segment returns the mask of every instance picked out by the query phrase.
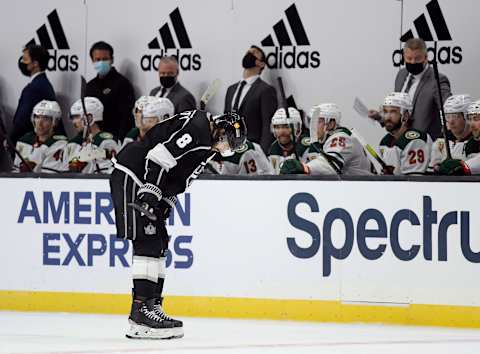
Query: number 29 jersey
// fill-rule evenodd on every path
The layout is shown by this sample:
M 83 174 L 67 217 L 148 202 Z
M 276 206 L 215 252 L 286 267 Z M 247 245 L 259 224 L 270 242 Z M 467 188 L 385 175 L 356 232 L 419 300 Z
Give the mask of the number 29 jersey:
M 381 155 L 386 164 L 394 167 L 394 174 L 397 175 L 420 174 L 424 174 L 427 170 L 430 161 L 432 146 L 432 141 L 429 135 L 415 129 L 408 129 L 397 141 L 392 134 L 387 134 L 381 141 L 379 146 Z

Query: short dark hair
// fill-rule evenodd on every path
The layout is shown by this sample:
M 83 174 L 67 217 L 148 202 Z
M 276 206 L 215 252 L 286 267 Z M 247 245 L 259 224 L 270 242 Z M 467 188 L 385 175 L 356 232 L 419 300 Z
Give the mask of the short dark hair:
M 96 50 L 105 50 L 109 51 L 111 58 L 113 58 L 114 51 L 112 46 L 109 44 L 103 41 L 99 41 L 99 42 L 94 43 L 90 49 L 89 55 L 90 53 L 90 58 L 93 59 L 93 52 Z
M 261 53 L 261 61 L 264 62 L 265 62 L 266 58 L 265 52 L 259 47 L 255 45 L 252 45 L 249 47 L 257 50 Z
M 32 61 L 37 61 L 39 65 L 41 71 L 42 71 L 46 70 L 50 56 L 47 49 L 40 45 L 32 44 L 25 47 L 24 51 L 27 50 Z
M 411 38 L 405 42 L 404 49 L 408 48 L 409 49 L 413 51 L 416 50 L 420 50 L 425 53 L 427 53 L 427 48 L 426 44 L 424 40 L 420 38 Z

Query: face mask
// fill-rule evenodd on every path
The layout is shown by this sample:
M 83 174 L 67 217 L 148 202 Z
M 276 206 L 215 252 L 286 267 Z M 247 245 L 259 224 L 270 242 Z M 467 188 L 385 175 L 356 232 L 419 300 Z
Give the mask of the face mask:
M 256 66 L 256 62 L 257 58 L 251 53 L 249 52 L 247 53 L 246 53 L 242 60 L 242 65 L 244 69 L 250 69 L 255 67 Z
M 412 64 L 410 63 L 406 63 L 405 65 L 408 72 L 413 75 L 417 75 L 421 73 L 424 69 L 424 63 L 416 63 Z
M 160 83 L 162 86 L 163 87 L 168 89 L 169 88 L 173 86 L 176 82 L 176 77 L 174 76 L 163 76 L 161 77 L 160 78 Z
M 20 58 L 18 62 L 18 66 L 22 74 L 28 77 L 32 76 L 31 75 L 31 73 L 28 69 L 28 65 L 22 62 L 22 58 Z
M 94 63 L 94 67 L 100 76 L 105 76 L 111 69 L 111 62 L 106 60 L 101 60 L 103 61 L 98 61 Z

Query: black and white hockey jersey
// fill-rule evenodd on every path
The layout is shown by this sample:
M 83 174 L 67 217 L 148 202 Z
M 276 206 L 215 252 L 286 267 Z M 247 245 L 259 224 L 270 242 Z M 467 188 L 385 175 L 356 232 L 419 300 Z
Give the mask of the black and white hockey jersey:
M 160 188 L 164 196 L 173 196 L 184 192 L 194 179 L 198 177 L 207 163 L 214 157 L 215 153 L 212 149 L 212 140 L 210 130 L 210 123 L 206 111 L 188 111 L 176 115 L 159 123 L 149 130 L 142 141 L 135 141 L 125 146 L 117 156 L 114 162 L 115 168 L 124 171 L 133 178 L 138 185 L 149 183 L 156 185 Z

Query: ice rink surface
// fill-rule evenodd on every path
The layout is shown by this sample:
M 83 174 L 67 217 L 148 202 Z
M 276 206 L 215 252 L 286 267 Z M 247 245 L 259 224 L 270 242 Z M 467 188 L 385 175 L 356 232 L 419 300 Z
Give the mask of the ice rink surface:
M 421 354 L 447 354 L 480 353 L 480 330 L 471 330 L 423 327 L 411 327 L 357 324 L 352 325 L 293 322 L 187 318 L 183 318 L 185 325 L 185 338 L 173 340 L 130 340 L 123 337 L 127 326 L 126 316 L 43 313 L 0 312 L 0 353 L 20 353 L 37 354 L 52 353 L 63 354 L 158 353 L 198 354 L 202 353 L 225 354 L 241 353 L 250 354 L 258 353 L 267 354 L 291 353 L 300 354 L 344 353 Z

